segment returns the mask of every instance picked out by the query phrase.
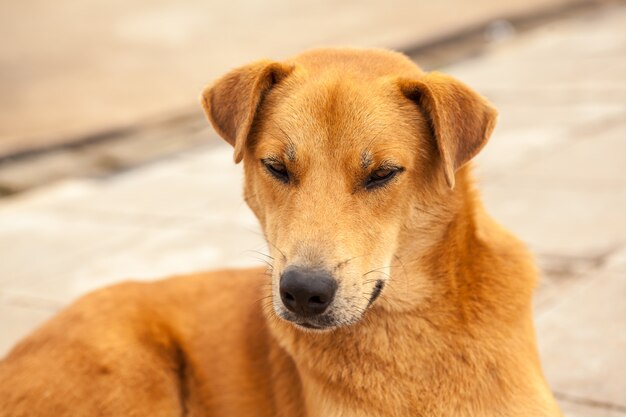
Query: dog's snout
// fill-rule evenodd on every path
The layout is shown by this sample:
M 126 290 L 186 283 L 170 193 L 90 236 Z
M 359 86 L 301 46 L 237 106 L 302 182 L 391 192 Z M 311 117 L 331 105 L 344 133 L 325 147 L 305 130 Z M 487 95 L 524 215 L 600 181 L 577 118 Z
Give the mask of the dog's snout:
M 333 300 L 337 289 L 337 283 L 330 273 L 322 270 L 318 270 L 296 267 L 290 267 L 282 274 L 280 282 L 280 293 L 281 299 L 286 308 L 292 312 L 306 316 L 318 315 L 324 312 Z

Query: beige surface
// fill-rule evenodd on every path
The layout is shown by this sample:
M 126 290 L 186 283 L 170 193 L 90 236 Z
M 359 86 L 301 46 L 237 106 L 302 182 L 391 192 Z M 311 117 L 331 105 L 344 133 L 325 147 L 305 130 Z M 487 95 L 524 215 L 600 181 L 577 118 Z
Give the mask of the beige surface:
M 403 47 L 491 19 L 574 2 L 574 0 L 476 0 L 469 2 L 460 0 L 420 1 L 409 0 L 385 1 L 331 0 L 206 1 L 202 0 L 169 1 L 161 0 L 58 0 L 0 1 L 0 155 L 16 151 L 70 140 L 76 136 L 115 128 L 195 106 L 201 87 L 232 66 L 265 56 L 279 58 L 312 46 L 329 45 L 347 45 Z
M 493 138 L 477 162 L 485 203 L 495 217 L 529 243 L 536 253 L 545 277 L 535 299 L 538 339 L 546 375 L 568 417 L 626 416 L 625 309 L 626 275 L 626 61 L 626 6 L 536 31 L 494 48 L 488 55 L 446 69 L 490 97 L 501 111 L 501 120 Z M 263 264 L 252 250 L 264 248 L 254 219 L 240 197 L 241 167 L 231 164 L 231 149 L 224 144 L 208 149 L 200 149 L 106 179 L 69 181 L 0 203 L 0 351 L 4 351 L 34 325 L 71 300 L 89 290 L 128 277 L 151 279 L 172 273 L 218 267 Z

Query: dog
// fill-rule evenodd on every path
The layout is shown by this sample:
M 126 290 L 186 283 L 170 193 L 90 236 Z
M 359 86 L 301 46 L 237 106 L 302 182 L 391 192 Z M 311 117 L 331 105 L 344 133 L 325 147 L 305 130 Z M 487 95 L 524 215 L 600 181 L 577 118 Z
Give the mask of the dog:
M 497 112 L 485 99 L 458 80 L 437 72 L 426 73 L 402 54 L 381 49 L 326 49 L 310 50 L 282 62 L 262 60 L 233 70 L 204 90 L 201 101 L 209 121 L 221 137 L 234 147 L 234 161 L 244 163 L 244 198 L 260 222 L 269 247 L 269 268 L 210 272 L 146 283 L 125 282 L 87 295 L 63 311 L 16 346 L 0 364 L 0 416 L 163 416 L 312 417 L 421 416 L 464 417 L 561 416 L 541 369 L 534 334 L 531 301 L 537 273 L 526 246 L 487 216 L 472 182 L 469 161 L 484 147 L 495 125 Z

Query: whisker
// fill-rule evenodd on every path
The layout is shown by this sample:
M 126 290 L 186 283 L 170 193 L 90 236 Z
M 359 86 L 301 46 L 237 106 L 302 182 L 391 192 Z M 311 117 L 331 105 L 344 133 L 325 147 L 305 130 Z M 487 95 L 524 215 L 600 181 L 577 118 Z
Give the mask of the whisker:
M 269 299 L 271 300 L 273 296 L 271 294 L 260 298 L 255 301 L 255 304 L 260 302 L 265 301 Z
M 273 260 L 274 259 L 273 257 L 258 250 L 250 249 L 248 249 L 243 252 L 253 252 L 261 255 Z
M 333 271 L 335 271 L 340 268 L 344 266 L 351 261 L 357 258 L 362 257 L 367 255 L 359 255 L 347 259 L 340 262 L 334 267 Z
M 408 275 L 405 266 L 400 257 L 396 254 L 394 254 L 394 258 L 397 259 L 401 266 L 403 270 L 405 283 L 405 292 L 408 292 L 408 288 L 409 282 Z
M 384 275 L 390 279 L 391 277 L 390 273 L 384 272 L 385 271 L 376 270 L 372 270 L 362 275 L 362 277 L 366 277 L 365 276 L 375 272 L 379 273 Z
M 276 245 L 268 239 L 266 238 L 267 243 L 268 243 L 273 246 L 272 247 L 276 248 L 276 249 L 282 256 L 284 261 L 288 260 L 287 259 L 287 258 L 283 251 Z
M 258 258 L 250 255 L 250 257 L 256 260 L 265 264 L 271 269 L 273 270 L 273 265 L 268 261 L 267 260 Z

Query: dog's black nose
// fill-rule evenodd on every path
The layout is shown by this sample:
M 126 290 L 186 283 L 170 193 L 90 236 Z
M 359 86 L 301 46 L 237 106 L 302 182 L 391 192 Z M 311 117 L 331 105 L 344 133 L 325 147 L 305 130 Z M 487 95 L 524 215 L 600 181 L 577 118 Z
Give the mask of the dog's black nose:
M 318 315 L 324 312 L 334 298 L 337 288 L 337 282 L 328 272 L 317 269 L 309 269 L 297 267 L 288 267 L 281 276 L 280 285 L 280 294 L 283 303 L 288 310 L 306 316 Z

